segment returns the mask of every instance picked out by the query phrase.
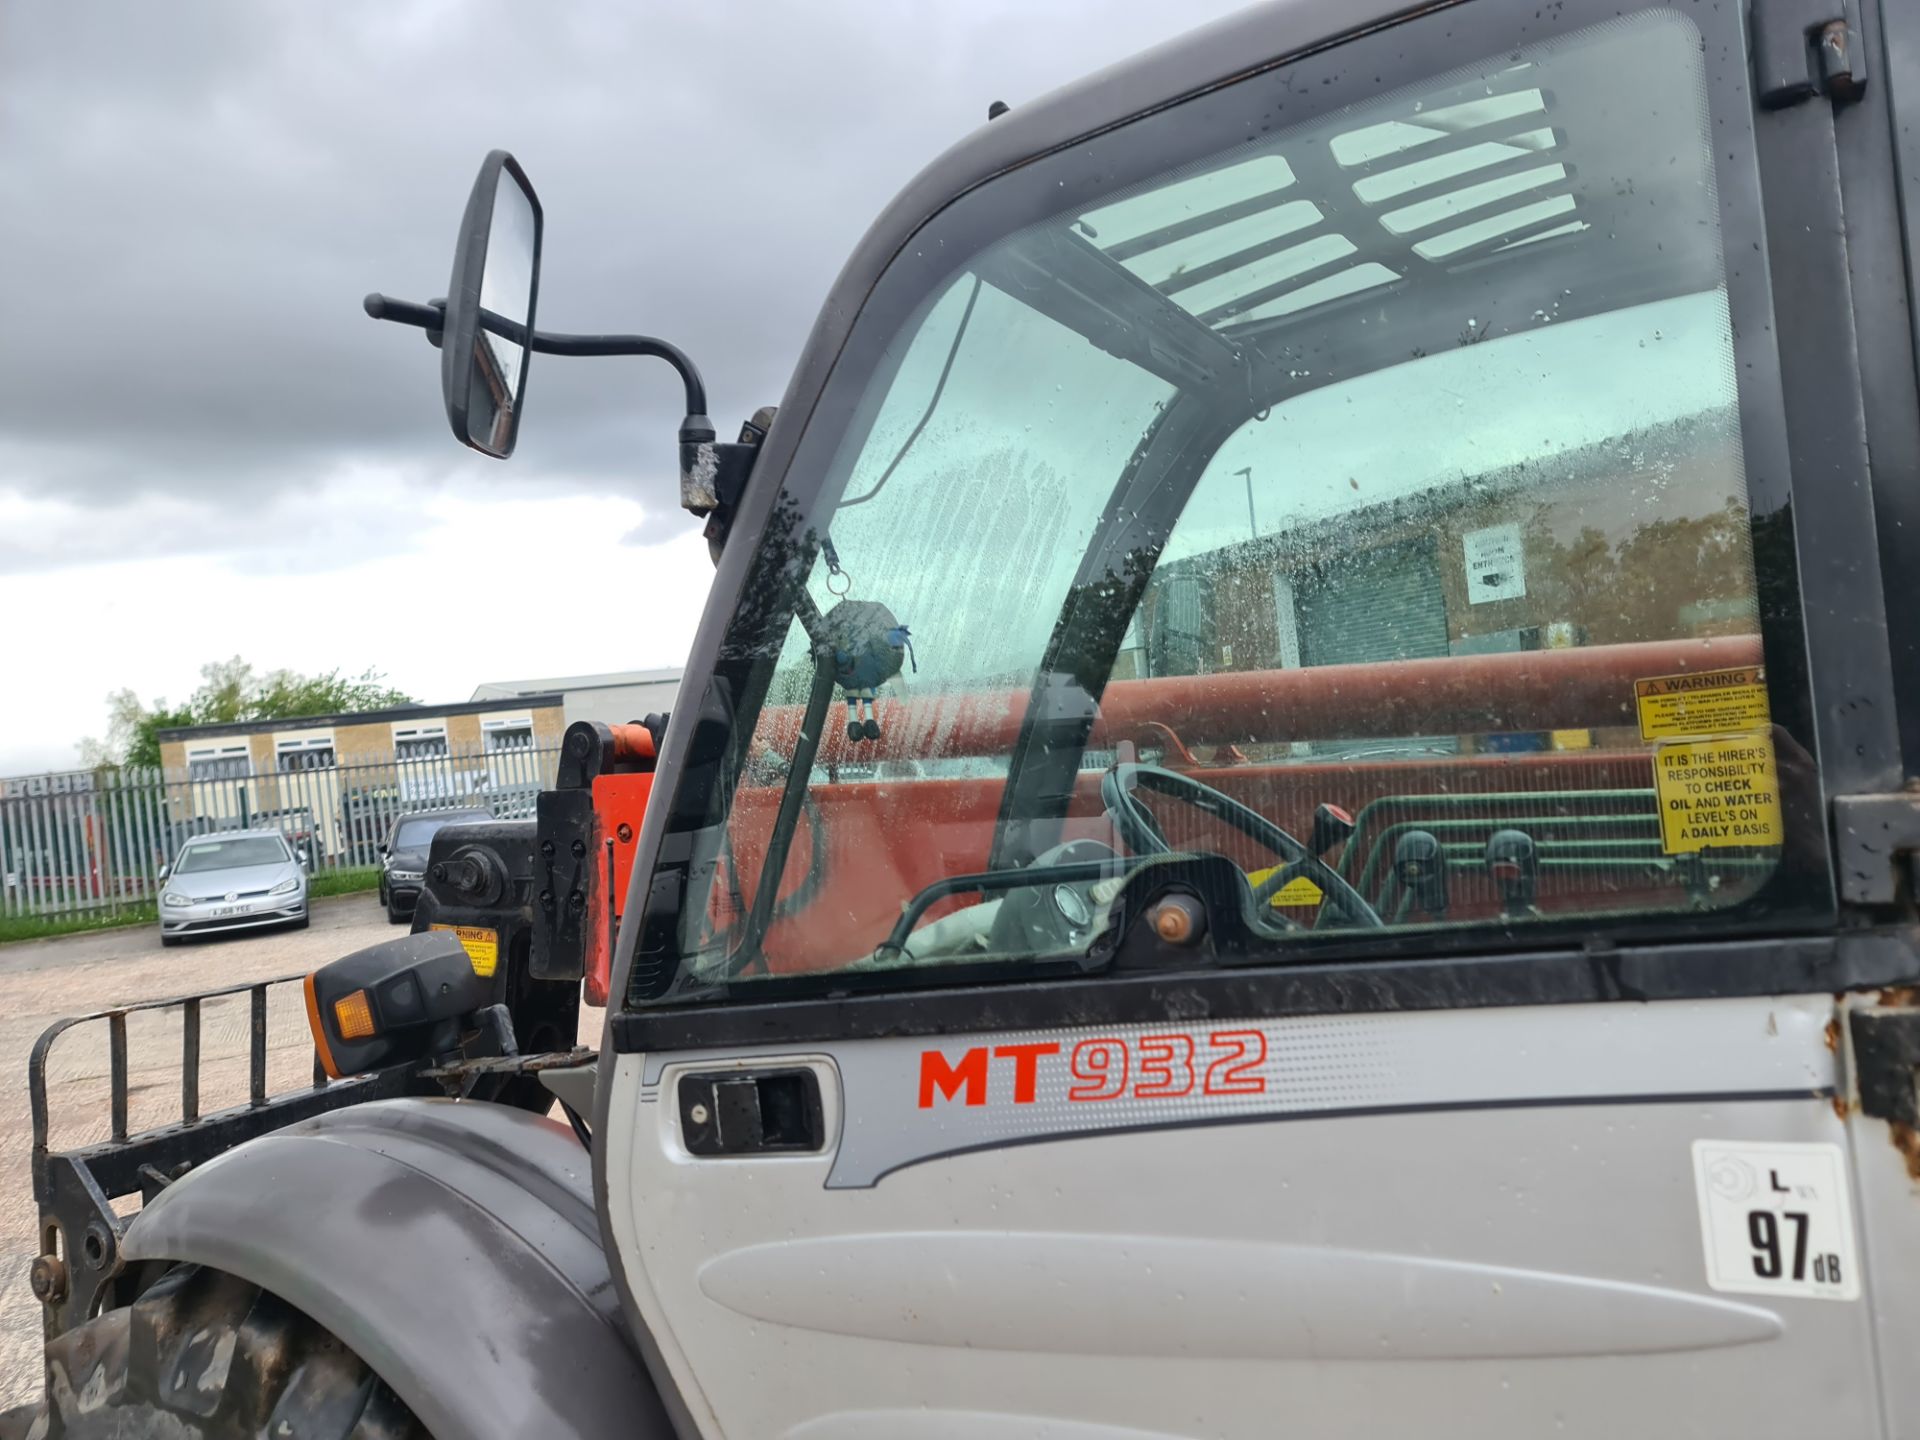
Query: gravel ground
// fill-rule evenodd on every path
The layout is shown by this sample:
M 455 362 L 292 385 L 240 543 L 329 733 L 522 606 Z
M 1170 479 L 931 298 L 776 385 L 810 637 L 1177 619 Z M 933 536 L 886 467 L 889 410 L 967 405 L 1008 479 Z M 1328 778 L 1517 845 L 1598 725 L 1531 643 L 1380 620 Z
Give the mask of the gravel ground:
M 31 1136 L 26 1073 L 30 1049 L 41 1032 L 56 1019 L 116 1005 L 303 973 L 354 949 L 403 933 L 389 925 L 371 895 L 316 900 L 308 930 L 233 935 L 163 950 L 153 926 L 0 946 L 0 1409 L 39 1398 L 41 1309 L 30 1293 L 26 1272 L 37 1249 L 29 1167 Z M 52 1146 L 69 1148 L 108 1136 L 106 1027 L 99 1023 L 76 1027 L 57 1042 L 48 1064 Z M 130 1125 L 135 1131 L 175 1120 L 179 1113 L 180 1022 L 177 1010 L 164 1016 L 134 1016 L 129 1019 Z M 201 1105 L 204 1113 L 246 1100 L 248 1002 L 245 994 L 203 1008 Z M 298 985 L 269 992 L 269 1089 L 280 1092 L 311 1081 L 312 1048 Z

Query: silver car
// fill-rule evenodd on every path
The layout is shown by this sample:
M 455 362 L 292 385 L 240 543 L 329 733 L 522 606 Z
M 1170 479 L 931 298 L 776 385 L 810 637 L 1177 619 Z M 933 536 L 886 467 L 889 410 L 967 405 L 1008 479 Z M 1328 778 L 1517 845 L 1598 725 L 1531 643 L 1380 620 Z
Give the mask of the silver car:
M 249 830 L 223 832 L 194 838 L 184 845 L 174 863 L 161 871 L 160 926 L 162 945 L 172 945 L 191 935 L 226 930 L 285 925 L 303 928 L 308 924 L 308 878 L 301 858 L 277 830 Z

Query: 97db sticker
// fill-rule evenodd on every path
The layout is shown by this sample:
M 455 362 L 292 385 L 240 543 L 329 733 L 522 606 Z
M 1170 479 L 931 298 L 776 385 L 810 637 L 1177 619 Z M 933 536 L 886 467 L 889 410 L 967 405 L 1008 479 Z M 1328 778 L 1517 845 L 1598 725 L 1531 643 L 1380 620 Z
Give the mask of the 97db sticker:
M 497 970 L 498 946 L 497 932 L 491 928 L 438 924 L 432 924 L 431 929 L 435 931 L 446 931 L 454 933 L 466 952 L 475 975 L 484 978 L 491 978 Z
M 1715 1291 L 1846 1300 L 1859 1298 L 1858 1267 L 1844 1153 L 1838 1144 L 1696 1141 L 1692 1146 L 1708 1283 Z

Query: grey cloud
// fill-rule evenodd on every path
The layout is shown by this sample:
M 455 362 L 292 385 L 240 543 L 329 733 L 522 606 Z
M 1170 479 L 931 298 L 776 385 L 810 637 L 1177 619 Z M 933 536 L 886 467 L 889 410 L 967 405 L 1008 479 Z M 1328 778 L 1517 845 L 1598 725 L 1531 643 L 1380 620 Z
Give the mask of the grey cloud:
M 933 8 L 867 4 L 665 6 L 383 3 L 14 5 L 0 64 L 0 287 L 9 329 L 0 354 L 0 488 L 102 508 L 143 493 L 187 497 L 209 506 L 288 493 L 357 461 L 398 464 L 413 484 L 490 485 L 500 468 L 456 448 L 438 408 L 436 355 L 417 332 L 367 321 L 358 300 L 373 288 L 417 300 L 443 293 L 454 227 L 475 165 L 492 145 L 514 149 L 533 175 L 548 216 L 540 321 L 552 329 L 645 330 L 675 338 L 700 360 L 722 429 L 782 392 L 788 367 L 843 256 L 892 191 L 1000 98 L 1016 103 L 1229 6 L 1168 9 L 1154 0 Z M 542 360 L 535 365 L 513 483 L 628 495 L 670 508 L 678 390 L 666 368 L 639 361 Z
M 648 547 L 672 541 L 699 530 L 703 521 L 674 509 L 662 507 L 647 511 L 640 522 L 620 538 L 623 546 Z

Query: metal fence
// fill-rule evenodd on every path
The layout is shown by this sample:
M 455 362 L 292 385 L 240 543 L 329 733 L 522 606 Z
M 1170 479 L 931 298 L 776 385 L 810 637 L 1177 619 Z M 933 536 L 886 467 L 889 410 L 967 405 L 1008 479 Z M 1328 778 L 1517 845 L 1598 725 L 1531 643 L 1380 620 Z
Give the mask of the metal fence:
M 418 746 L 407 752 L 349 755 L 344 763 L 306 764 L 306 756 L 282 754 L 277 769 L 257 770 L 243 756 L 198 763 L 190 773 L 126 767 L 0 783 L 0 915 L 75 915 L 151 903 L 159 887 L 158 872 L 195 835 L 245 828 L 274 828 L 284 832 L 315 873 L 378 865 L 380 844 L 400 816 L 456 809 L 482 809 L 501 819 L 532 818 L 538 793 L 553 783 L 559 747 L 524 746 L 420 754 Z

